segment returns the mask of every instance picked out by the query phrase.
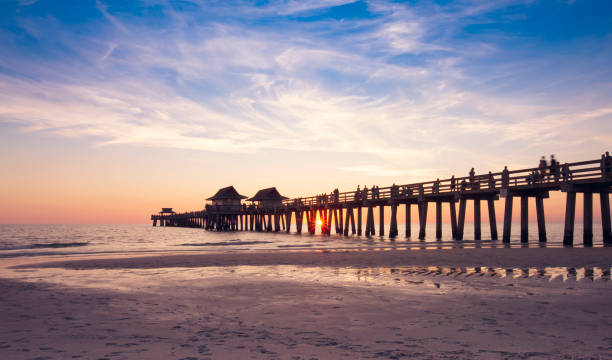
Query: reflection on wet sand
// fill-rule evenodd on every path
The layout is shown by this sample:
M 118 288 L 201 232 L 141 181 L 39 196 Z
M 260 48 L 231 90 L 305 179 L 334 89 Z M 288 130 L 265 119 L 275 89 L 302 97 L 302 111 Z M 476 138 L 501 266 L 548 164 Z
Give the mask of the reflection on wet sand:
M 579 268 L 570 267 L 518 268 L 501 268 L 481 266 L 475 267 L 419 266 L 413 266 L 409 267 L 387 268 L 374 268 L 360 269 L 356 270 L 357 277 L 374 277 L 392 274 L 417 275 L 424 276 L 438 276 L 459 277 L 468 278 L 473 276 L 480 277 L 486 276 L 504 279 L 518 279 L 525 278 L 544 279 L 550 281 L 560 279 L 564 282 L 569 280 L 578 281 L 586 280 L 597 281 L 609 281 L 611 278 L 611 269 L 598 267 L 588 268 L 583 267 Z
M 392 242 L 388 244 L 371 244 L 367 247 L 355 247 L 319 248 L 314 250 L 318 252 L 357 251 L 407 251 L 430 250 L 476 249 L 509 248 L 507 249 L 526 248 L 580 248 L 585 247 L 581 244 L 565 245 L 558 243 L 543 242 L 519 243 L 504 243 L 500 241 L 492 240 L 484 240 L 444 241 L 428 242 L 408 240 L 404 242 Z M 283 249 L 283 251 L 294 252 L 309 252 L 313 251 L 313 245 L 309 245 L 309 248 L 302 249 L 298 246 L 292 249 Z M 590 247 L 608 247 L 610 246 L 601 244 Z

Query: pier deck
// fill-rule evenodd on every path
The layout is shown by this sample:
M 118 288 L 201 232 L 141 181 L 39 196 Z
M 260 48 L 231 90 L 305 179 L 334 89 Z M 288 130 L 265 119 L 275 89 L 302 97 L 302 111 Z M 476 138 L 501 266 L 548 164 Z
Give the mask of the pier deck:
M 533 168 L 476 174 L 431 181 L 343 192 L 335 191 L 329 194 L 281 200 L 276 206 L 246 205 L 207 205 L 203 210 L 180 213 L 162 213 L 151 215 L 152 225 L 199 227 L 209 230 L 222 231 L 290 231 L 292 222 L 295 222 L 297 232 L 301 234 L 305 218 L 308 232 L 316 232 L 317 217 L 321 220 L 320 229 L 323 234 L 331 234 L 333 221 L 335 233 L 344 235 L 353 234 L 375 236 L 374 208 L 378 207 L 380 236 L 384 236 L 384 214 L 386 206 L 391 209 L 390 237 L 398 236 L 397 207 L 403 205 L 406 209 L 405 236 L 411 236 L 410 210 L 414 204 L 419 216 L 419 239 L 424 239 L 429 203 L 436 205 L 436 238 L 442 238 L 442 204 L 448 204 L 453 239 L 463 240 L 466 205 L 469 200 L 474 202 L 474 238 L 478 240 L 482 238 L 481 215 L 481 201 L 487 201 L 491 239 L 498 240 L 497 222 L 495 215 L 495 203 L 501 198 L 504 204 L 502 239 L 505 243 L 510 241 L 513 199 L 520 198 L 521 220 L 521 242 L 528 242 L 528 198 L 535 198 L 539 240 L 546 242 L 546 226 L 543 202 L 551 191 L 561 191 L 567 193 L 565 219 L 564 244 L 569 245 L 573 244 L 576 198 L 577 193 L 584 193 L 584 226 L 583 241 L 586 247 L 592 244 L 593 234 L 593 193 L 599 194 L 601 204 L 603 239 L 606 244 L 612 243 L 609 194 L 612 188 L 612 160 L 609 156 L 601 159 L 561 164 L 543 169 Z M 365 207 L 366 219 L 364 224 L 361 217 Z

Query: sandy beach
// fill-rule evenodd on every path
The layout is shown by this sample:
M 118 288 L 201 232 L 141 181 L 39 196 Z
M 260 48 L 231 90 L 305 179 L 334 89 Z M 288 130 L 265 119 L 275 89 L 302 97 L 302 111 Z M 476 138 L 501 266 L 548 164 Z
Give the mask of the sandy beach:
M 104 256 L 84 256 L 68 258 L 15 258 L 2 260 L 0 308 L 3 316 L 0 344 L 0 358 L 11 359 L 332 359 L 378 358 L 519 359 L 528 358 L 553 359 L 612 358 L 610 261 L 612 248 L 593 249 L 471 249 L 404 251 L 207 253 Z M 587 278 L 529 276 L 532 266 L 573 268 L 579 275 L 583 269 L 603 269 L 603 275 Z M 431 266 L 452 266 L 455 272 L 425 271 Z M 500 269 L 507 269 L 506 276 L 500 276 Z

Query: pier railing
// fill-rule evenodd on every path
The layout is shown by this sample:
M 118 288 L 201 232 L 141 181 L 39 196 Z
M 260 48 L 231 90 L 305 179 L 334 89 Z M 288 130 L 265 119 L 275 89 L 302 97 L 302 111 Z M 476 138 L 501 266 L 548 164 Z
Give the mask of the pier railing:
M 508 170 L 506 181 L 504 181 L 504 171 L 470 176 L 456 177 L 430 181 L 396 185 L 350 191 L 317 195 L 313 196 L 284 200 L 283 204 L 289 207 L 300 206 L 319 206 L 327 204 L 356 203 L 369 200 L 392 200 L 419 196 L 447 194 L 458 192 L 486 192 L 497 191 L 501 189 L 524 188 L 545 188 L 551 190 L 559 190 L 563 184 L 588 182 L 592 180 L 598 181 L 604 177 L 600 160 L 591 160 L 578 162 L 561 164 L 553 167 L 549 166 L 542 168 L 537 167 L 515 170 Z

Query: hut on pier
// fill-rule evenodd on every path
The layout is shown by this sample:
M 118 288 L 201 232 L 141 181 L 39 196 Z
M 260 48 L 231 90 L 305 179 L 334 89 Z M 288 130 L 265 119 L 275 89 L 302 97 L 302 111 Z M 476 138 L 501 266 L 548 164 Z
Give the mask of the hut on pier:
M 274 209 L 282 207 L 282 201 L 289 198 L 288 197 L 282 196 L 275 187 L 273 187 L 260 190 L 252 197 L 246 200 L 253 202 L 257 202 L 259 207 L 267 209 Z
M 175 213 L 172 208 L 162 208 L 162 210 L 158 213 L 161 215 L 168 215 L 175 214 Z
M 233 186 L 229 186 L 224 188 L 219 189 L 215 195 L 207 199 L 208 200 L 212 201 L 212 205 L 207 205 L 207 209 L 215 209 L 219 211 L 228 212 L 236 212 L 241 210 L 241 200 L 248 198 L 240 194 L 237 191 Z

